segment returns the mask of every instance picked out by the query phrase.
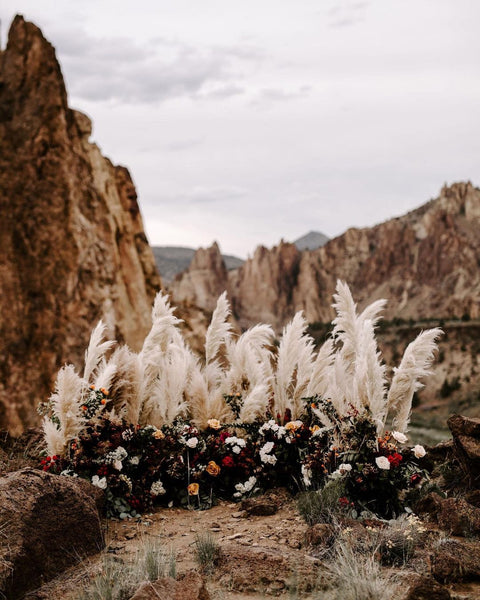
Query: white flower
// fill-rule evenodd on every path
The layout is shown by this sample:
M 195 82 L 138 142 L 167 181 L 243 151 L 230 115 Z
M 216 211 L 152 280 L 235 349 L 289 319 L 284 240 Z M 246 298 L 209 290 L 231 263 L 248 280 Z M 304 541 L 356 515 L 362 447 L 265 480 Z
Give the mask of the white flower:
M 350 472 L 352 469 L 352 465 L 348 463 L 344 463 L 339 465 L 338 469 L 342 474 L 346 472 Z
M 270 441 L 271 442 L 266 442 L 262 448 L 261 448 L 260 452 L 263 453 L 267 454 L 270 453 L 274 446 L 274 443 Z
M 286 430 L 284 426 L 280 426 L 277 431 L 276 434 L 277 439 L 280 439 L 285 436 L 286 432 Z
M 425 448 L 424 447 L 420 445 L 416 445 L 413 449 L 414 454 L 416 458 L 421 458 L 425 456 L 426 454 Z
M 151 487 L 150 492 L 153 496 L 157 496 L 162 495 L 166 493 L 166 491 L 161 480 L 157 480 L 159 481 L 153 482 Z
M 140 460 L 140 458 L 139 456 L 135 456 L 130 458 L 130 464 L 134 465 L 138 465 Z
M 304 465 L 303 464 L 301 468 L 301 472 L 303 479 L 304 485 L 308 488 L 311 484 L 311 479 L 312 473 L 311 469 L 310 469 Z
M 191 437 L 193 438 L 189 438 L 186 443 L 187 446 L 193 449 L 194 448 L 198 445 L 198 438 L 196 437 Z
M 235 445 L 234 447 L 233 445 L 232 452 L 233 452 L 237 454 L 240 454 L 241 450 L 241 448 L 239 446 Z
M 389 470 L 390 468 L 390 463 L 386 457 L 382 456 L 375 458 L 376 465 L 377 463 L 378 468 L 385 470 Z
M 123 467 L 122 461 L 120 460 L 117 460 L 113 461 L 113 466 L 116 470 L 121 471 Z
M 257 480 L 255 476 L 251 476 L 244 484 L 240 483 L 235 485 L 235 489 L 238 491 L 234 494 L 235 497 L 239 497 L 252 490 L 254 487 Z
M 264 464 L 268 464 L 275 465 L 277 461 L 277 457 L 274 455 L 267 454 L 260 452 L 260 457 L 262 461 Z
M 91 483 L 95 486 L 100 488 L 101 489 L 105 489 L 107 486 L 107 481 L 105 477 L 99 478 L 99 476 L 95 474 L 92 478 Z
M 400 443 L 404 443 L 408 440 L 407 436 L 400 432 L 396 431 L 395 430 L 392 434 L 393 438 L 398 442 Z

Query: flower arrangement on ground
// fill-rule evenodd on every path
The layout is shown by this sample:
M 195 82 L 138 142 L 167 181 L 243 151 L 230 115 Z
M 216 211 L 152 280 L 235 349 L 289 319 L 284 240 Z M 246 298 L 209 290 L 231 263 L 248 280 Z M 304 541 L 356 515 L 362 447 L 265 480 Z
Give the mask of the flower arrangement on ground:
M 435 329 L 421 333 L 408 347 L 388 387 L 373 330 L 385 301 L 377 301 L 358 314 L 348 286 L 338 281 L 332 336 L 317 352 L 306 330 L 308 325 L 300 312 L 286 327 L 276 350 L 273 331 L 269 325 L 258 325 L 235 338 L 228 320 L 229 308 L 225 293 L 220 297 L 206 336 L 204 364 L 186 346 L 177 326 L 179 322 L 164 295 L 157 295 L 152 313 L 153 326 L 138 355 L 123 346 L 112 351 L 112 342 L 104 341 L 105 327 L 101 322 L 94 330 L 85 357 L 85 369 L 81 377 L 70 364 L 59 372 L 55 391 L 42 409 L 49 456 L 43 459 L 42 468 L 53 472 L 84 477 L 106 490 L 111 513 L 124 515 L 142 511 L 157 502 L 207 508 L 218 498 L 239 499 L 258 490 L 281 485 L 296 489 L 320 489 L 333 480 L 341 480 L 345 493 L 340 499 L 349 508 L 370 510 L 387 517 L 402 511 L 405 493 L 425 481 L 426 474 L 421 465 L 423 449 L 405 446 L 413 393 L 421 386 L 419 379 L 427 374 L 441 330 Z

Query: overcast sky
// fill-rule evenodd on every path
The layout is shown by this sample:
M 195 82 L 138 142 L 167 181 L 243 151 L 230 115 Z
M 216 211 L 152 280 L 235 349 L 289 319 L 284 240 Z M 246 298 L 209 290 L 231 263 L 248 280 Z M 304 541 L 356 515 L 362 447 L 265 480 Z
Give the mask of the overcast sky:
M 1 0 L 2 43 L 15 12 L 36 23 L 55 47 L 68 87 L 70 105 L 87 113 L 94 123 L 93 139 L 114 163 L 128 166 L 134 179 L 149 239 L 153 245 L 207 246 L 217 239 L 223 251 L 245 257 L 260 243 L 271 247 L 282 238 L 292 240 L 315 228 L 333 237 L 351 226 L 368 226 L 404 213 L 436 196 L 444 183 L 468 179 L 480 186 L 480 0 L 187 0 Z

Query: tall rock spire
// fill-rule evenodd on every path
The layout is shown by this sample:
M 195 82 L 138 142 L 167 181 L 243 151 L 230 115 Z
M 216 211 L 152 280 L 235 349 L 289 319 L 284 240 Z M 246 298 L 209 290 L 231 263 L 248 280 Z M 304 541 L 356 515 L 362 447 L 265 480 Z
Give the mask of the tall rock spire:
M 149 328 L 151 302 L 161 283 L 145 234 L 134 185 L 126 168 L 114 166 L 89 139 L 92 127 L 87 116 L 68 107 L 65 85 L 54 49 L 36 26 L 17 15 L 12 23 L 6 48 L 0 54 L 0 428 L 8 427 L 14 434 L 39 421 L 33 406 L 48 397 L 56 370 L 66 361 L 80 364 L 90 331 L 100 317 L 110 325 L 113 334 L 136 349 Z

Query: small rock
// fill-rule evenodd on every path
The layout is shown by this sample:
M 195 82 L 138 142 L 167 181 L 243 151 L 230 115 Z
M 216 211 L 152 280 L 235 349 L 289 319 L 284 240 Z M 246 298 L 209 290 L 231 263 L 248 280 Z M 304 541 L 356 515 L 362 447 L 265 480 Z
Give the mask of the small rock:
M 407 595 L 403 600 L 451 600 L 451 596 L 449 591 L 432 578 L 426 577 L 418 576 L 412 585 L 408 589 Z
M 137 533 L 135 532 L 129 532 L 125 534 L 124 537 L 126 540 L 130 540 L 134 539 L 137 535 Z
M 243 535 L 242 533 L 237 533 L 226 537 L 225 539 L 228 540 L 233 540 L 237 539 L 244 536 Z
M 335 529 L 331 524 L 319 523 L 308 528 L 305 535 L 306 544 L 310 546 L 328 548 L 332 546 L 335 540 Z
M 163 600 L 210 600 L 210 595 L 206 589 L 204 580 L 199 574 L 194 571 L 189 571 L 182 577 L 177 580 L 170 578 L 161 578 L 154 582 L 144 582 L 133 595 L 130 600 L 151 600 L 160 598 Z
M 247 513 L 243 510 L 242 511 L 238 511 L 231 514 L 232 518 L 243 518 L 247 517 Z
M 279 507 L 278 503 L 271 499 L 266 497 L 262 497 L 260 498 L 250 498 L 242 500 L 241 507 L 248 515 L 253 516 L 267 516 L 272 515 L 278 512 Z

